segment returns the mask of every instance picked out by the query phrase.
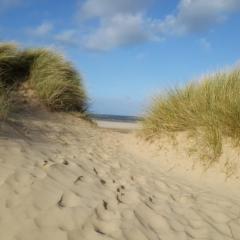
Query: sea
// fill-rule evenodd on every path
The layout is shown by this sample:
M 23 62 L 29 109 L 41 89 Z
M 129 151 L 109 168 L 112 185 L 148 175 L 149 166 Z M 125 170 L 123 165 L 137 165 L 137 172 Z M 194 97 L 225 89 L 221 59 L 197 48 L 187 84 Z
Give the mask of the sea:
M 92 118 L 96 120 L 108 121 L 117 122 L 115 121 L 119 122 L 134 123 L 142 120 L 143 118 L 138 116 L 134 116 L 118 115 L 102 114 L 98 114 L 93 113 L 89 114 L 91 118 Z

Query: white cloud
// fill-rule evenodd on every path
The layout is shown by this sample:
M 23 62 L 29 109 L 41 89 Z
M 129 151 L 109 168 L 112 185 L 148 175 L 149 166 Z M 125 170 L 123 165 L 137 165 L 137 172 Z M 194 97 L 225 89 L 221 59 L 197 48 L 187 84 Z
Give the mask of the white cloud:
M 92 31 L 87 34 L 84 38 L 85 47 L 92 50 L 108 50 L 117 47 L 136 44 L 157 39 L 157 37 L 149 28 L 149 23 L 150 19 L 147 18 L 145 14 L 146 10 L 154 0 L 123 0 L 119 1 L 113 0 L 86 0 L 80 7 L 79 15 L 80 19 L 86 21 L 94 19 L 98 21 L 99 26 Z
M 53 24 L 49 22 L 44 22 L 38 26 L 34 29 L 31 29 L 27 31 L 32 35 L 40 37 L 43 37 L 50 33 L 53 29 Z
M 86 0 L 81 6 L 79 16 L 86 19 L 98 17 L 106 18 L 107 17 L 111 17 L 120 14 L 134 14 L 144 11 L 149 5 L 152 1 L 153 0 L 100 0 L 102 1 L 96 0 Z
M 101 25 L 98 29 L 91 34 L 87 36 L 86 41 L 86 46 L 88 49 L 99 50 L 108 50 L 120 46 L 130 45 L 144 42 L 149 41 L 158 40 L 158 38 L 153 34 L 149 28 L 149 24 L 148 24 L 146 19 L 140 14 L 135 15 L 127 14 L 119 14 L 105 20 L 102 20 Z
M 156 26 L 158 26 L 159 31 L 165 34 L 184 34 L 188 33 L 195 32 L 205 31 L 212 27 L 214 24 L 219 23 L 225 20 L 228 13 L 235 11 L 240 10 L 240 1 L 238 0 L 181 0 L 178 6 L 177 10 L 177 14 L 167 16 L 164 21 L 159 21 Z
M 93 50 L 107 50 L 118 47 L 132 45 L 141 43 L 161 40 L 168 37 L 207 31 L 215 25 L 227 19 L 230 13 L 240 10 L 240 0 L 180 0 L 173 13 L 166 16 L 154 17 L 150 15 L 149 9 L 156 0 L 77 0 L 81 2 L 78 11 L 78 19 L 80 19 L 80 28 L 70 29 L 63 31 L 59 31 L 56 35 L 56 30 L 51 22 L 44 22 L 35 28 L 28 29 L 27 32 L 31 35 L 43 39 L 46 35 L 48 40 L 55 40 L 58 44 L 79 46 L 82 44 L 85 48 Z M 28 0 L 0 0 L 0 12 L 6 9 L 19 6 Z M 211 45 L 206 38 L 199 39 L 201 46 L 207 48 L 211 48 Z
M 240 10 L 240 0 L 181 0 L 176 9 L 176 14 L 171 14 L 165 17 L 165 19 L 151 18 L 147 17 L 146 10 L 150 3 L 146 0 L 123 0 L 119 1 L 111 0 L 87 0 L 81 5 L 80 12 L 80 17 L 85 20 L 98 19 L 98 27 L 86 36 L 85 37 L 85 43 L 87 48 L 95 50 L 106 50 L 121 46 L 150 41 L 158 40 L 170 35 L 176 35 L 187 34 L 197 32 L 201 32 L 209 30 L 212 26 L 225 20 L 228 13 L 238 10 Z M 200 40 L 202 45 L 209 48 L 210 44 L 205 40 Z
M 227 19 L 230 13 L 240 10 L 240 0 L 180 0 L 174 11 L 174 14 L 170 14 L 164 17 L 152 17 L 147 10 L 155 0 L 85 0 L 79 5 L 78 18 L 80 21 L 80 28 L 70 29 L 62 31 L 50 37 L 55 40 L 64 45 L 84 46 L 86 48 L 91 50 L 104 51 L 119 47 L 138 44 L 146 42 L 157 41 L 164 39 L 168 37 L 199 32 L 203 33 L 211 29 L 215 25 Z M 45 22 L 30 32 L 37 36 L 43 36 L 49 33 L 53 28 L 52 24 Z M 211 44 L 204 36 L 198 40 L 200 44 L 204 49 L 211 49 Z

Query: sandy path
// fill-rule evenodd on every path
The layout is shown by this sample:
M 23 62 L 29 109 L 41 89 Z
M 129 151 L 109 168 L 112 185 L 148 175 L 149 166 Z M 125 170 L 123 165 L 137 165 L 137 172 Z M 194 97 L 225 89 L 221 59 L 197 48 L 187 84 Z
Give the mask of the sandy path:
M 141 154 L 141 147 L 138 153 L 131 146 L 134 140 L 131 134 L 123 134 L 95 128 L 76 118 L 55 115 L 52 119 L 37 120 L 29 118 L 17 126 L 18 131 L 12 130 L 11 134 L 5 134 L 0 140 L 0 239 L 7 240 L 66 240 L 125 239 L 129 240 L 214 239 L 240 239 L 240 204 L 238 195 L 228 193 L 226 186 L 222 186 L 222 192 L 214 191 L 214 186 L 202 186 L 192 182 L 188 177 L 177 177 L 165 172 L 152 161 L 147 154 Z

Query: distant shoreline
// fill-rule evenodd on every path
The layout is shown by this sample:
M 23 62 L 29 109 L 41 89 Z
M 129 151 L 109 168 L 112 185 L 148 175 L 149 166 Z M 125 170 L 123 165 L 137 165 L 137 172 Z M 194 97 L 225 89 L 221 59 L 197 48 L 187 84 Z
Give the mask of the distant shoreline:
M 141 117 L 133 116 L 112 115 L 104 114 L 90 114 L 89 116 L 95 121 L 100 128 L 104 128 L 121 131 L 125 131 L 127 132 L 141 128 L 139 122 L 143 121 Z
M 115 115 L 107 114 L 96 114 L 92 113 L 88 115 L 90 116 L 90 117 L 96 120 L 106 121 L 117 122 L 122 122 L 135 123 L 143 120 L 143 118 L 142 117 L 134 116 Z

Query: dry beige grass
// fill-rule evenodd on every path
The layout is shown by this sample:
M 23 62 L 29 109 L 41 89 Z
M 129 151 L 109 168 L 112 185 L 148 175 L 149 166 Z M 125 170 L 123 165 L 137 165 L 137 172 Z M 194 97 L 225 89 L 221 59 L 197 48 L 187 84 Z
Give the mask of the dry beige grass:
M 85 90 L 82 84 L 82 80 L 78 72 L 74 68 L 71 63 L 66 61 L 62 56 L 53 52 L 43 49 L 31 51 L 26 51 L 25 54 L 28 57 L 32 55 L 34 60 L 30 70 L 30 74 L 29 79 L 30 84 L 36 92 L 41 100 L 49 109 L 54 110 L 58 110 L 69 111 L 73 110 L 84 111 L 86 108 L 86 103 L 87 99 L 86 95 Z
M 222 147 L 222 140 L 224 136 L 233 140 L 234 144 L 238 144 L 240 140 L 240 72 L 239 68 L 232 71 L 224 73 L 218 73 L 207 77 L 201 81 L 188 84 L 185 88 L 170 90 L 165 95 L 155 99 L 153 104 L 149 110 L 144 122 L 144 132 L 146 136 L 150 138 L 163 135 L 170 132 L 175 133 L 183 131 L 202 132 L 202 142 L 212 151 L 215 161 L 221 155 Z
M 20 50 L 17 46 L 10 44 L 0 44 L 0 82 L 2 87 L 1 90 L 1 101 L 6 101 L 7 93 L 13 89 L 15 90 L 24 82 L 28 82 L 31 87 L 36 93 L 40 100 L 46 107 L 52 111 L 77 111 L 84 112 L 87 107 L 87 99 L 85 89 L 83 86 L 82 80 L 79 74 L 75 69 L 70 62 L 66 61 L 63 56 L 47 49 L 32 49 Z M 2 108 L 3 114 L 5 117 L 5 110 L 7 109 L 3 103 Z M 6 94 L 2 94 L 5 90 Z

